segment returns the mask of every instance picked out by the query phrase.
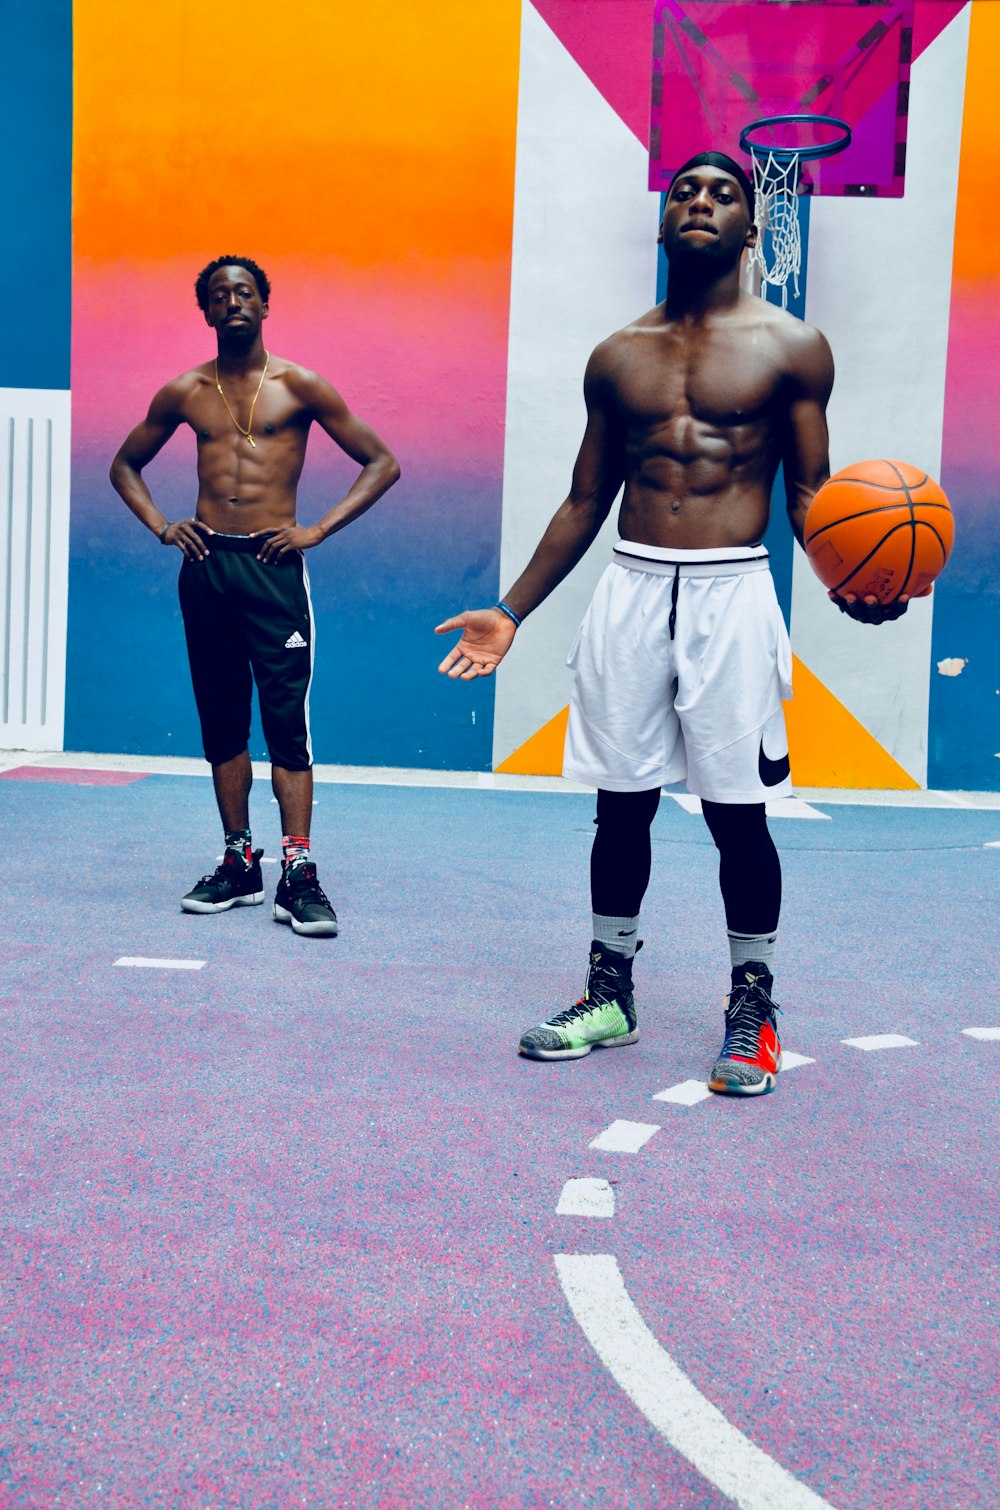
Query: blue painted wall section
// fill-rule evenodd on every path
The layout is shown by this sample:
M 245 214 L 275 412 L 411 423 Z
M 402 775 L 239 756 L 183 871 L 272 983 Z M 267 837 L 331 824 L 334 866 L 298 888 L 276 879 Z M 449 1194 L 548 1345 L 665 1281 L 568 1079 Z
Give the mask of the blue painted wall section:
M 0 387 L 68 389 L 70 384 L 72 101 L 72 0 L 2 0 L 0 7 L 0 214 L 4 226 L 0 238 L 0 283 L 4 300 L 4 327 L 0 350 Z

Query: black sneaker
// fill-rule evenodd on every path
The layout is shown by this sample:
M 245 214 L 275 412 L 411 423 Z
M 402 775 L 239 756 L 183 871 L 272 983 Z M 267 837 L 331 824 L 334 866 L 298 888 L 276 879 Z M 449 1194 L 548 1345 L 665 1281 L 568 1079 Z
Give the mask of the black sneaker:
M 295 933 L 312 936 L 336 936 L 338 932 L 337 917 L 318 882 L 316 866 L 306 860 L 290 867 L 283 862 L 282 873 L 275 896 L 273 914 L 276 921 L 290 924 Z
M 592 944 L 586 987 L 583 997 L 571 1007 L 524 1033 L 519 1041 L 519 1053 L 525 1056 L 545 1060 L 570 1059 L 586 1056 L 596 1047 L 622 1046 L 636 1042 L 639 1036 L 632 982 L 632 960 L 610 950 L 596 940 Z
M 709 1089 L 719 1094 L 744 1095 L 766 1094 L 774 1089 L 782 1058 L 777 1028 L 777 1014 L 781 1009 L 770 997 L 773 979 L 762 962 L 749 962 L 732 969 L 732 988 L 725 1007 L 725 1033 L 723 1045 L 708 1082 Z
M 254 851 L 249 864 L 238 851 L 227 849 L 222 861 L 213 874 L 203 876 L 197 885 L 181 899 L 181 909 L 193 913 L 211 913 L 224 911 L 236 906 L 258 906 L 265 900 L 260 862 L 264 849 Z

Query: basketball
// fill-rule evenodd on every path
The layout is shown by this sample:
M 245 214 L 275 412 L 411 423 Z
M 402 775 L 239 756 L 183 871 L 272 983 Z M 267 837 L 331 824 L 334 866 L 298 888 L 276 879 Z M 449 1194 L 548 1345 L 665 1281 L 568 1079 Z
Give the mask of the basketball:
M 884 605 L 925 593 L 946 565 L 953 544 L 954 524 L 950 504 L 940 485 L 921 468 L 899 460 L 866 460 L 838 471 L 817 491 L 807 511 L 803 543 L 813 569 L 826 587 L 841 595 L 874 596 Z

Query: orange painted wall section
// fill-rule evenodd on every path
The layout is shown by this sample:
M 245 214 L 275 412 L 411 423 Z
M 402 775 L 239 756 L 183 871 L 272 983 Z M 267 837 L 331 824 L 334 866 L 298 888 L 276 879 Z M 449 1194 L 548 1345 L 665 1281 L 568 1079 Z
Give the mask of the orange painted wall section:
M 516 0 L 469 6 L 449 0 L 351 5 L 305 0 L 286 6 L 250 0 L 228 10 L 189 0 L 165 0 L 151 8 L 121 0 L 76 6 L 76 233 L 78 254 L 98 261 L 154 258 L 160 251 L 197 252 L 222 240 L 236 245 L 265 236 L 275 254 L 336 255 L 363 269 L 411 256 L 450 270 L 457 259 L 495 279 L 498 271 L 483 251 L 510 239 L 520 7 Z
M 995 79 L 1000 50 L 1000 5 L 978 0 L 973 4 L 964 107 L 953 273 L 956 280 L 980 280 L 995 284 L 1000 243 L 1000 202 L 994 190 L 1000 144 L 1000 120 Z

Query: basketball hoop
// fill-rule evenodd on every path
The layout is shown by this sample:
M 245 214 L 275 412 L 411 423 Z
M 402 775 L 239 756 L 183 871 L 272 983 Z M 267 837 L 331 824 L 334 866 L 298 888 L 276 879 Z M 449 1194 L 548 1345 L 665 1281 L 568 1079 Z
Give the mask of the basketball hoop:
M 852 127 L 837 117 L 812 114 L 786 114 L 758 119 L 740 131 L 740 148 L 752 157 L 755 198 L 754 215 L 759 237 L 748 255 L 748 270 L 752 278 L 760 277 L 760 295 L 765 298 L 769 286 L 781 287 L 782 307 L 787 308 L 789 280 L 799 296 L 798 276 L 801 266 L 801 241 L 798 212 L 798 196 L 811 191 L 811 184 L 800 172 L 801 163 L 833 156 L 851 145 Z M 799 135 L 806 139 L 790 145 L 788 139 Z M 765 248 L 767 239 L 770 246 L 770 260 Z M 819 139 L 808 140 L 810 133 Z

